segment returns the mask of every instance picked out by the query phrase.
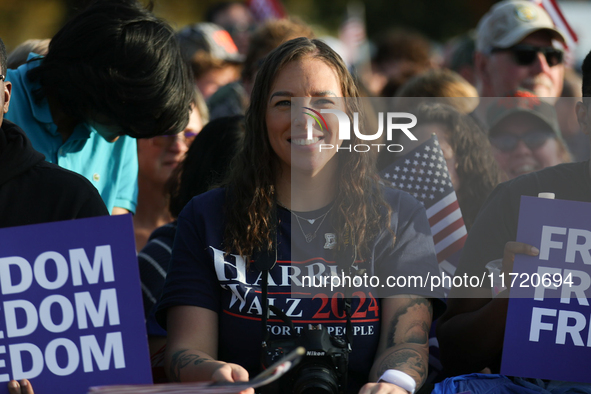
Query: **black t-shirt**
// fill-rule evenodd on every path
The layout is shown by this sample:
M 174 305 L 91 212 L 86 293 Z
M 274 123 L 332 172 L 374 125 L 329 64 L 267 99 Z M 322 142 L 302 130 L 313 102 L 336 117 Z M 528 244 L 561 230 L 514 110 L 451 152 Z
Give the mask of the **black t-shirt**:
M 487 272 L 485 265 L 493 260 L 502 258 L 505 244 L 509 241 L 516 241 L 520 201 L 521 196 L 533 196 L 537 197 L 540 192 L 554 192 L 556 199 L 591 202 L 591 177 L 589 173 L 589 161 L 574 163 L 569 163 L 547 168 L 540 171 L 524 175 L 498 185 L 488 198 L 481 210 L 469 234 L 461 255 L 460 263 L 455 275 L 464 274 L 482 276 L 482 272 Z
M 97 190 L 89 181 L 80 175 L 45 161 L 43 155 L 33 149 L 30 142 L 21 129 L 12 122 L 4 120 L 0 129 L 0 227 L 8 227 L 89 217 L 108 215 L 108 211 Z
M 261 338 L 261 273 L 251 265 L 248 269 L 243 258 L 235 255 L 224 255 L 222 243 L 225 218 L 223 212 L 225 193 L 221 188 L 197 196 L 187 205 L 179 216 L 171 263 L 157 315 L 159 323 L 165 322 L 165 309 L 177 305 L 192 305 L 210 309 L 219 314 L 218 359 L 239 364 L 246 368 L 252 376 L 260 371 Z M 331 297 L 320 287 L 312 298 L 291 294 L 291 283 L 301 283 L 305 274 L 321 276 L 337 270 L 333 251 L 336 240 L 329 216 L 320 224 L 297 223 L 288 209 L 278 208 L 279 221 L 277 263 L 270 272 L 268 293 L 270 302 L 290 317 L 298 333 L 310 324 L 322 324 L 335 336 L 343 335 L 346 323 L 342 305 L 343 297 Z M 424 208 L 416 199 L 404 192 L 386 188 L 384 194 L 393 211 L 391 225 L 397 240 L 392 244 L 392 236 L 386 228 L 375 241 L 369 259 L 356 261 L 355 268 L 365 269 L 368 275 L 378 275 L 384 283 L 388 275 L 419 276 L 438 275 L 439 272 L 429 225 Z M 380 285 L 376 288 L 362 286 L 353 290 L 351 311 L 353 327 L 353 350 L 349 359 L 349 387 L 357 389 L 367 381 L 379 341 L 381 306 L 380 297 L 398 294 L 417 294 L 427 298 L 442 297 L 441 289 L 437 288 L 432 292 L 429 287 L 399 288 Z M 290 328 L 273 314 L 268 323 L 271 339 L 291 338 Z M 311 231 L 318 226 L 317 236 L 308 244 L 302 232 Z M 328 207 L 307 214 L 311 217 L 321 217 Z M 433 305 L 436 311 L 440 305 Z

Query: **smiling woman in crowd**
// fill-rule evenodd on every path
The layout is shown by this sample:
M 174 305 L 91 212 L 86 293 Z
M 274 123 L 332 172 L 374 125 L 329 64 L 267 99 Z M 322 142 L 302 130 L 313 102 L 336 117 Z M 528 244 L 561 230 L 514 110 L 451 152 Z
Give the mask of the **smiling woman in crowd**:
M 276 263 L 270 270 L 268 293 L 275 306 L 291 318 L 295 331 L 302 332 L 309 322 L 323 323 L 329 333 L 344 332 L 346 311 L 343 297 L 333 297 L 329 310 L 322 309 L 331 296 L 319 293 L 312 298 L 292 298 L 290 286 L 300 282 L 296 271 L 307 272 L 312 266 L 347 274 L 392 275 L 422 275 L 439 272 L 424 208 L 407 193 L 379 186 L 374 170 L 374 156 L 334 149 L 319 151 L 320 143 L 343 147 L 361 142 L 356 136 L 350 141 L 338 140 L 336 116 L 325 116 L 327 127 L 314 126 L 312 139 L 307 139 L 307 118 L 302 107 L 315 109 L 338 109 L 350 115 L 357 111 L 356 100 L 358 93 L 352 78 L 339 56 L 321 41 L 298 38 L 281 45 L 267 57 L 257 76 L 246 118 L 245 142 L 235 161 L 225 187 L 195 197 L 180 214 L 171 264 L 157 317 L 163 324 L 167 321 L 168 339 L 166 359 L 169 378 L 176 381 L 244 381 L 260 371 L 261 347 L 261 288 L 260 253 L 276 253 Z M 427 339 L 434 306 L 439 307 L 439 300 L 420 288 L 372 288 L 367 285 L 352 296 L 351 340 L 352 351 L 348 366 L 348 391 L 405 393 L 421 386 L 427 375 L 428 344 Z M 290 325 L 275 321 L 283 335 L 271 336 L 270 341 L 289 337 Z

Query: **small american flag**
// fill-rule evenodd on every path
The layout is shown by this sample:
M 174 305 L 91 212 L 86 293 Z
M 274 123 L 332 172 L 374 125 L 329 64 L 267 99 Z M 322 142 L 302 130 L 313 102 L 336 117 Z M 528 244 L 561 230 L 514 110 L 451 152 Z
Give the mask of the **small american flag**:
M 450 275 L 454 274 L 457 263 L 456 258 L 458 257 L 467 237 L 467 233 L 457 199 L 441 148 L 434 133 L 431 138 L 400 159 L 391 164 L 380 173 L 383 180 L 396 188 L 407 192 L 415 197 L 424 205 L 431 228 L 440 269 Z
M 280 0 L 247 0 L 246 4 L 250 9 L 253 14 L 258 21 L 264 21 L 268 19 L 281 19 L 287 17 L 287 15 L 282 4 Z

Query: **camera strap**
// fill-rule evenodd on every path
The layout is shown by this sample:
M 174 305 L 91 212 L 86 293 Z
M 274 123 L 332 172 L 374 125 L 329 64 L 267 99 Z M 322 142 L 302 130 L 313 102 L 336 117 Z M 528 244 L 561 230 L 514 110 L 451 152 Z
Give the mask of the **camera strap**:
M 270 227 L 270 237 L 272 241 L 271 248 L 266 250 L 257 250 L 253 256 L 253 263 L 256 269 L 260 271 L 262 275 L 262 297 L 261 301 L 262 305 L 262 315 L 261 319 L 262 323 L 262 347 L 266 348 L 269 337 L 269 333 L 267 329 L 267 323 L 269 315 L 268 298 L 268 278 L 270 270 L 274 267 L 277 261 L 277 232 L 279 224 L 277 218 L 277 207 L 275 203 L 271 210 L 270 219 L 270 223 L 275 224 Z
M 267 328 L 267 324 L 269 317 L 270 309 L 281 318 L 285 322 L 290 325 L 293 333 L 294 330 L 293 323 L 282 311 L 275 307 L 268 305 L 268 278 L 270 271 L 275 265 L 277 261 L 277 242 L 279 224 L 277 217 L 277 206 L 276 203 L 272 210 L 269 222 L 277 224 L 271 227 L 270 232 L 270 236 L 272 240 L 272 245 L 271 249 L 263 250 L 257 250 L 253 256 L 253 263 L 256 269 L 260 271 L 262 275 L 261 290 L 262 315 L 261 320 L 262 325 L 261 329 L 262 333 L 262 347 L 266 349 L 270 334 Z M 357 255 L 357 249 L 352 239 L 345 241 L 345 246 L 338 250 L 336 256 L 337 262 L 350 262 L 344 266 L 348 268 L 349 274 L 352 274 L 352 266 L 355 262 Z M 352 350 L 353 334 L 353 330 L 351 318 L 351 300 L 350 289 L 346 288 L 344 291 L 344 310 L 346 318 L 346 334 L 345 338 L 350 352 Z M 344 267 L 339 265 L 344 272 Z
M 351 234 L 348 239 L 345 239 L 342 245 L 337 250 L 336 256 L 337 264 L 343 272 L 345 272 L 350 276 L 354 273 L 352 268 L 355 263 L 357 256 L 357 248 L 355 244 L 353 235 Z M 351 299 L 350 288 L 346 287 L 344 289 L 344 311 L 347 319 L 346 324 L 346 334 L 345 338 L 350 352 L 352 350 L 353 336 L 353 331 L 351 317 L 351 305 L 352 301 Z
M 269 315 L 268 300 L 268 281 L 269 269 L 262 272 L 263 276 L 262 287 L 262 301 L 261 299 L 262 305 L 262 347 L 266 348 L 268 339 L 270 335 L 267 327 L 267 323 Z
M 346 324 L 346 340 L 348 345 L 349 351 L 352 351 L 353 333 L 352 323 L 351 318 L 351 299 L 347 294 L 346 297 L 344 301 L 344 309 L 346 316 L 347 319 Z

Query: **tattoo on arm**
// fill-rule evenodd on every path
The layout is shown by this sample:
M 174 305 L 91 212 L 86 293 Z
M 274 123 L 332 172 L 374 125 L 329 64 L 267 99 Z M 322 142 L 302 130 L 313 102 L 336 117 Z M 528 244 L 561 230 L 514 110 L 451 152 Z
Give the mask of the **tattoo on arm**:
M 427 344 L 431 319 L 433 314 L 432 306 L 430 301 L 421 297 L 417 297 L 408 299 L 407 303 L 399 308 L 394 315 L 389 327 L 387 341 L 387 347 L 392 347 L 404 343 Z M 426 320 L 428 315 L 429 320 Z
M 419 387 L 424 383 L 428 372 L 428 336 L 433 313 L 431 302 L 423 297 L 413 296 L 405 300 L 394 314 L 389 324 L 386 344 L 391 352 L 379 363 L 377 376 L 381 376 L 387 369 L 397 369 L 406 372 L 415 379 Z
M 403 348 L 395 351 L 386 357 L 380 364 L 378 370 L 378 376 L 381 376 L 387 369 L 398 369 L 407 372 L 421 384 L 424 382 L 427 376 L 428 369 L 427 360 L 424 359 L 422 354 L 415 349 L 409 348 Z
M 195 354 L 185 354 L 189 349 L 184 349 L 178 351 L 173 354 L 169 370 L 169 377 L 171 381 L 176 382 L 180 382 L 181 369 L 191 364 L 195 366 L 200 364 L 206 361 L 210 361 L 212 359 Z

